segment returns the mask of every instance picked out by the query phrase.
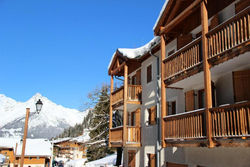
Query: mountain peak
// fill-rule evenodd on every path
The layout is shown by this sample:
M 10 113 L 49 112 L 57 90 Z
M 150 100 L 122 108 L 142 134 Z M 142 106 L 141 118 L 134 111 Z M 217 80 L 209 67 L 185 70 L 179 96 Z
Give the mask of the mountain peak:
M 40 93 L 36 93 L 32 98 L 42 98 L 43 97 Z

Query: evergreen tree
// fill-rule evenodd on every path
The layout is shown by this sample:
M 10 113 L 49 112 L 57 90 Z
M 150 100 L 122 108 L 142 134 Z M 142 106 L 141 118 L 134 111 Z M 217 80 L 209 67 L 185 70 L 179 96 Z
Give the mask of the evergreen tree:
M 107 146 L 108 141 L 109 127 L 109 107 L 110 103 L 109 98 L 109 86 L 105 85 L 103 85 L 101 89 L 97 89 L 89 95 L 89 97 L 94 104 L 95 106 L 93 110 L 93 116 L 90 122 L 90 134 L 91 141 L 90 141 L 87 153 L 88 160 L 90 161 L 102 158 L 109 154 L 113 153 L 111 149 Z

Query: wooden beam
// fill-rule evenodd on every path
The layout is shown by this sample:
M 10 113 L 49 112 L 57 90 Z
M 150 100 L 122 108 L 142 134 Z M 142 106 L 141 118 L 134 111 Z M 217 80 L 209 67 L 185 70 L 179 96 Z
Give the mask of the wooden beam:
M 124 103 L 123 118 L 123 146 L 127 145 L 126 144 L 127 138 L 127 96 L 128 92 L 127 94 L 128 88 L 128 67 L 126 63 L 124 66 L 124 101 L 123 105 Z
M 126 63 L 127 62 L 123 62 L 120 66 L 115 69 L 111 71 L 111 75 L 116 75 L 118 71 L 119 73 L 124 67 Z
M 26 113 L 25 124 L 23 137 L 22 150 L 21 156 L 20 167 L 23 167 L 24 163 L 25 150 L 26 146 L 26 141 L 28 130 L 28 123 L 30 112 L 30 108 L 26 108 Z
M 208 14 L 206 6 L 207 4 L 207 0 L 203 0 L 201 4 L 201 15 L 202 33 L 202 44 L 203 62 L 204 79 L 205 101 L 205 105 L 206 123 L 206 132 L 208 140 L 208 147 L 214 147 L 214 144 L 212 140 L 212 129 L 211 114 L 209 111 L 210 108 L 212 108 L 212 104 L 211 85 L 211 77 L 208 60 L 208 47 L 206 35 L 208 32 Z
M 178 10 L 180 5 L 181 5 L 182 1 L 183 0 L 178 0 L 174 2 L 176 3 L 175 4 L 173 10 L 171 10 L 171 11 L 166 22 L 167 25 L 174 17 L 174 13 L 175 15 Z
M 164 72 L 165 74 L 164 64 L 163 62 L 166 56 L 166 45 L 164 35 L 161 35 L 161 132 L 162 136 L 161 137 L 162 147 L 166 147 L 165 136 L 165 128 L 164 119 L 163 119 L 166 115 L 167 117 L 166 108 L 166 87 L 164 81 Z
M 16 165 L 16 157 L 18 144 L 17 142 L 16 144 L 14 152 L 14 156 L 13 165 L 15 167 Z
M 109 147 L 111 147 L 111 142 L 110 144 L 111 140 L 111 130 L 110 130 L 112 127 L 112 123 L 113 117 L 112 119 L 113 113 L 112 103 L 112 99 L 113 85 L 113 75 L 111 75 L 110 91 L 110 111 L 109 115 L 110 113 L 109 124 Z
M 168 24 L 165 27 L 161 28 L 160 33 L 161 34 L 165 34 L 172 30 L 174 27 L 182 21 L 186 19 L 189 15 L 193 13 L 198 5 L 199 5 L 202 0 L 196 0 L 181 13 L 176 17 Z

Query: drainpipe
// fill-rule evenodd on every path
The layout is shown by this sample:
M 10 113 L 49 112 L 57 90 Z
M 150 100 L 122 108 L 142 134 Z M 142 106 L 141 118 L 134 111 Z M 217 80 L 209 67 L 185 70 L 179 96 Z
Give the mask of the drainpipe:
M 151 56 L 155 57 L 157 60 L 156 67 L 157 65 L 157 90 L 156 97 L 157 113 L 157 137 L 156 154 L 156 166 L 159 167 L 160 167 L 160 156 L 161 134 L 160 119 L 161 121 L 160 116 L 160 99 L 159 101 L 160 95 L 160 87 L 159 83 L 160 75 L 159 73 L 160 69 L 159 63 L 160 63 L 159 57 L 154 55 L 154 53 L 153 55 L 150 49 L 150 52 L 149 52 Z

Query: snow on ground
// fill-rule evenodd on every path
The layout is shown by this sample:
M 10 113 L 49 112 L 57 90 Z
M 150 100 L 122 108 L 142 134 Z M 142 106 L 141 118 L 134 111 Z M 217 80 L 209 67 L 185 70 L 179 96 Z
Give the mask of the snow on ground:
M 0 154 L 0 164 L 4 163 L 5 162 L 5 158 L 6 158 L 4 155 Z
M 64 166 L 67 167 L 83 167 L 85 162 L 87 161 L 87 158 L 83 158 L 85 159 L 71 160 L 67 162 L 66 162 Z
M 85 164 L 86 167 L 99 167 L 103 166 L 108 167 L 113 167 L 115 165 L 116 161 L 116 159 L 117 155 L 115 154 L 111 155 L 109 155 L 101 159 L 93 161 L 90 162 Z

